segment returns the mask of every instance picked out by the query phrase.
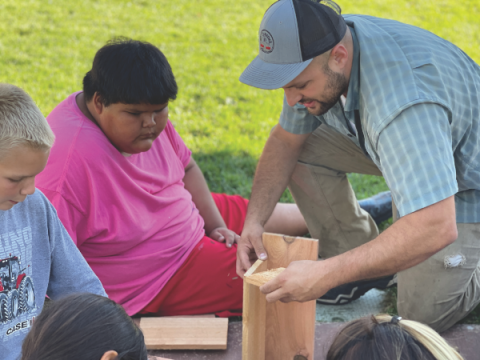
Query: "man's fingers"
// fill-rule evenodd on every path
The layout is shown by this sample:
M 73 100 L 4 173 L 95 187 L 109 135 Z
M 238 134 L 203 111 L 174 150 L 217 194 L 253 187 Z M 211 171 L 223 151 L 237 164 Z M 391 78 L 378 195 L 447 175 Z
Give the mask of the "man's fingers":
M 269 281 L 263 285 L 259 288 L 262 293 L 268 295 L 268 294 L 273 292 L 278 289 L 281 288 L 281 281 L 279 280 L 279 276 L 277 276 L 277 277 Z
M 287 303 L 291 301 L 293 301 L 288 297 L 290 296 L 286 295 L 283 289 L 284 288 L 278 288 L 278 289 L 266 295 L 266 298 L 267 302 L 271 303 L 279 300 L 282 302 Z
M 262 241 L 261 237 L 255 237 L 251 242 L 253 246 L 258 259 L 262 260 L 266 260 L 267 258 L 267 253 L 263 245 L 263 241 Z
M 243 278 L 245 273 L 253 264 L 258 258 L 265 260 L 267 257 L 266 252 L 263 246 L 261 234 L 263 233 L 263 227 L 254 224 L 253 229 L 246 224 L 244 227 L 242 234 L 238 240 L 237 255 L 237 274 Z
M 253 265 L 254 261 L 251 261 L 249 255 L 248 251 L 245 251 L 245 249 L 241 249 L 240 246 L 237 250 L 237 261 L 236 266 L 237 274 L 243 278 L 246 271 Z
M 244 275 L 246 271 L 244 271 L 241 265 L 239 260 L 237 259 L 236 267 L 236 271 L 237 275 L 239 275 L 243 280 L 244 276 Z

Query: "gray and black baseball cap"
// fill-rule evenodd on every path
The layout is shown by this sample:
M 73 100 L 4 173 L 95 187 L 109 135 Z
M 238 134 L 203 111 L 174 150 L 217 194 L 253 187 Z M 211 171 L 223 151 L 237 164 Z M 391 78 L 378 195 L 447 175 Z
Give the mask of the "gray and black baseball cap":
M 240 77 L 240 81 L 248 85 L 264 89 L 275 89 L 285 86 L 302 72 L 315 57 L 331 49 L 342 40 L 346 32 L 346 24 L 342 16 L 340 7 L 331 0 L 280 0 L 271 5 L 263 17 L 259 31 L 259 54 L 244 71 Z

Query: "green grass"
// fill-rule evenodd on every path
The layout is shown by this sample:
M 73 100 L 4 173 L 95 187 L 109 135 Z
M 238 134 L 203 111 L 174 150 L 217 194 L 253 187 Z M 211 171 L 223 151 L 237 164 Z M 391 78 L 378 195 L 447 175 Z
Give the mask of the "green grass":
M 148 41 L 158 46 L 168 56 L 180 88 L 178 99 L 170 105 L 170 117 L 183 138 L 196 155 L 227 153 L 235 157 L 232 167 L 245 165 L 244 156 L 257 160 L 271 128 L 276 124 L 281 108 L 282 92 L 259 90 L 240 83 L 237 78 L 257 53 L 257 30 L 264 12 L 273 0 L 203 0 L 199 2 L 182 0 L 87 0 L 79 2 L 66 0 L 0 0 L 0 81 L 19 85 L 29 92 L 46 115 L 61 101 L 72 92 L 80 89 L 83 76 L 90 68 L 95 51 L 114 36 L 125 36 Z M 431 0 L 421 1 L 350 0 L 339 1 L 344 13 L 362 13 L 394 19 L 426 28 L 455 43 L 475 59 L 480 61 L 480 6 L 477 0 L 456 1 L 452 0 Z M 354 177 L 353 186 L 362 197 L 372 194 L 371 183 L 361 177 Z M 249 196 L 249 186 L 244 186 L 253 171 L 249 168 L 240 188 L 242 195 Z M 199 162 L 206 168 L 209 160 Z M 237 192 L 236 187 L 229 187 L 228 191 Z
M 170 118 L 198 161 L 212 190 L 239 194 L 248 197 L 256 164 L 270 130 L 277 122 L 282 102 L 282 91 L 264 91 L 241 84 L 238 80 L 240 74 L 257 53 L 257 31 L 264 12 L 273 0 L 204 0 L 200 1 L 182 0 L 86 0 L 79 2 L 67 0 L 0 0 L 0 81 L 18 85 L 30 93 L 45 115 L 71 93 L 80 89 L 84 74 L 89 70 L 96 50 L 114 36 L 124 36 L 151 42 L 164 51 L 172 66 L 180 89 L 178 99 L 170 105 Z M 421 1 L 350 0 L 338 2 L 345 13 L 358 13 L 390 18 L 425 28 L 454 43 L 480 63 L 480 6 L 477 0 L 427 0 Z M 350 179 L 358 197 L 363 198 L 387 189 L 382 177 L 351 175 Z M 292 201 L 290 194 L 284 193 L 282 201 Z

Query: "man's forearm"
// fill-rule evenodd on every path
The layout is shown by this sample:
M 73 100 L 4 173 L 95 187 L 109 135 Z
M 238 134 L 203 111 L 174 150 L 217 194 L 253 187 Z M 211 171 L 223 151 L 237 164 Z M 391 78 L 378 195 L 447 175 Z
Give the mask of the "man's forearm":
M 285 130 L 276 128 L 272 132 L 266 144 L 263 152 L 260 158 L 256 171 L 246 219 L 246 223 L 253 221 L 259 223 L 263 226 L 272 214 L 274 208 L 286 187 L 295 167 L 304 142 L 308 135 L 286 135 L 295 137 L 296 142 L 290 143 L 281 137 L 276 136 L 276 132 L 280 131 L 281 135 L 285 134 Z
M 457 236 L 456 230 L 454 198 L 453 196 L 436 204 L 408 215 L 400 219 L 375 239 L 357 248 L 322 262 L 321 279 L 328 282 L 327 286 L 331 288 L 353 281 L 390 275 L 409 268 L 422 262 L 454 241 Z
M 282 193 L 286 187 L 296 164 L 300 153 L 309 134 L 299 135 L 289 133 L 278 124 L 272 131 L 263 152 L 257 167 L 243 230 L 237 247 L 237 273 L 242 277 L 256 259 L 266 260 L 268 256 L 263 246 L 262 235 L 265 230 L 265 224 L 270 217 Z

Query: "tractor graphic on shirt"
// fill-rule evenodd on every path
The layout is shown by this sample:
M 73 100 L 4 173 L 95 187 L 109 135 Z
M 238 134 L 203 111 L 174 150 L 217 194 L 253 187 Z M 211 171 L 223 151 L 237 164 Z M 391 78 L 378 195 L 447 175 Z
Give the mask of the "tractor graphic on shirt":
M 24 272 L 26 268 L 20 270 L 21 264 L 19 257 L 15 256 L 12 257 L 10 253 L 10 257 L 5 259 L 0 260 L 0 322 L 7 323 L 11 321 L 21 314 L 29 312 L 35 308 L 35 299 L 33 282 L 30 276 L 26 275 Z

